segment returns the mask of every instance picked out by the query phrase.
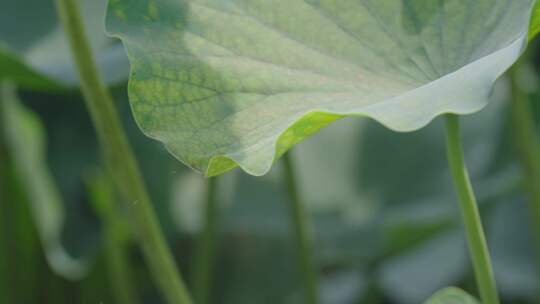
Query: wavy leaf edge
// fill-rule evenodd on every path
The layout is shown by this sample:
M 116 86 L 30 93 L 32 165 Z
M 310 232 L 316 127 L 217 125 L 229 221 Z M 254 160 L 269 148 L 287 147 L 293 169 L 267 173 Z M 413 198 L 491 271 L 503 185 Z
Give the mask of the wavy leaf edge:
M 264 176 L 270 171 L 274 163 L 287 151 L 297 144 L 313 135 L 331 123 L 337 120 L 350 117 L 360 117 L 372 119 L 386 128 L 396 132 L 412 132 L 421 129 L 438 117 L 446 114 L 467 115 L 476 113 L 489 104 L 489 97 L 495 83 L 519 58 L 525 50 L 530 40 L 530 19 L 521 33 L 513 40 L 509 41 L 507 45 L 483 57 L 469 63 L 454 71 L 414 89 L 391 98 L 382 100 L 373 105 L 367 106 L 365 110 L 354 112 L 336 112 L 317 109 L 312 109 L 295 118 L 287 127 L 280 131 L 278 135 L 270 139 L 273 152 L 272 157 L 265 160 L 264 164 L 255 166 L 239 159 L 235 154 L 241 154 L 242 150 L 234 153 L 209 155 L 206 168 L 197 168 L 172 150 L 172 143 L 160 137 L 151 134 L 143 127 L 135 114 L 134 118 L 136 123 L 145 136 L 161 142 L 169 153 L 175 158 L 190 168 L 201 173 L 206 177 L 212 177 L 217 176 L 239 167 L 245 172 L 253 176 Z M 456 101 L 447 108 L 431 111 L 430 114 L 408 126 L 400 125 L 376 111 L 378 105 L 401 101 L 406 97 L 427 90 L 440 83 L 459 76 L 466 72 L 474 72 L 476 68 L 489 60 L 499 62 L 504 59 L 504 63 L 497 69 L 496 73 L 487 74 L 486 80 L 479 85 L 476 100 L 467 103 Z M 314 129 L 311 134 L 295 141 L 291 144 L 284 144 L 287 134 L 294 132 L 295 126 L 306 122 L 313 118 L 324 121 L 324 123 Z M 127 35 L 116 33 L 106 26 L 106 34 L 111 37 L 119 39 L 125 48 L 130 65 L 128 84 L 128 95 L 132 112 L 134 114 L 131 91 L 132 79 L 134 75 L 133 65 L 136 61 L 126 44 L 128 39 Z M 106 11 L 110 10 L 110 0 Z M 529 15 L 534 8 L 531 6 Z

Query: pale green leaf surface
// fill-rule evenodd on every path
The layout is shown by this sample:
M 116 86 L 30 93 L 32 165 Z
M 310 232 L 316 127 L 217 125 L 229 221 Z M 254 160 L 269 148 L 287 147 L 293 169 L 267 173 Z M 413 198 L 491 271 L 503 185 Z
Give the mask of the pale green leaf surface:
M 458 288 L 452 287 L 447 288 L 443 289 L 434 294 L 431 298 L 427 300 L 424 304 L 479 304 L 479 302 L 473 297 L 468 294 L 464 291 Z
M 27 192 L 32 214 L 49 264 L 55 272 L 69 279 L 80 279 L 86 274 L 88 266 L 86 261 L 73 259 L 66 251 L 61 243 L 62 226 L 64 222 L 64 211 L 62 207 L 60 195 L 46 165 L 45 152 L 45 137 L 41 123 L 34 113 L 26 109 L 17 99 L 14 88 L 10 85 L 0 83 L 0 107 L 2 107 L 0 122 L 6 134 L 7 144 L 13 158 L 17 173 Z
M 532 0 L 460 0 L 442 1 L 420 0 L 401 1 L 295 0 L 110 0 L 107 16 L 107 30 L 122 39 L 132 66 L 129 88 L 130 100 L 137 121 L 144 133 L 165 143 L 171 153 L 188 165 L 211 176 L 220 174 L 238 165 L 250 174 L 259 175 L 267 173 L 275 160 L 292 146 L 335 120 L 347 116 L 369 116 L 395 131 L 411 131 L 423 127 L 438 115 L 445 113 L 469 114 L 482 109 L 487 103 L 493 83 L 520 55 L 526 45 Z

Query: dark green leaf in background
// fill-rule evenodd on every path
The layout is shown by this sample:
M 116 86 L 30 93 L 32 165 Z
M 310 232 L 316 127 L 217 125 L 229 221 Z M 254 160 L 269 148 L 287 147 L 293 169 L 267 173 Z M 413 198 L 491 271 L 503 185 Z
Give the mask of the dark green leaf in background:
M 88 261 L 73 259 L 65 250 L 61 242 L 62 227 L 65 221 L 65 216 L 61 197 L 47 166 L 45 156 L 46 147 L 44 130 L 38 118 L 33 113 L 22 106 L 16 95 L 14 87 L 7 84 L 2 84 L 0 100 L 2 109 L 0 118 L 2 123 L 0 130 L 4 130 L 7 146 L 11 153 L 18 177 L 27 194 L 31 212 L 33 216 L 47 258 L 51 268 L 59 274 L 69 279 L 76 280 L 80 279 L 87 273 Z
M 477 300 L 462 290 L 454 287 L 450 287 L 442 290 L 433 295 L 430 299 L 423 304 L 481 304 Z
M 0 79 L 4 78 L 9 79 L 22 87 L 41 90 L 59 89 L 78 85 L 78 76 L 72 63 L 72 56 L 62 30 L 57 21 L 53 0 L 12 0 L 0 2 Z M 123 81 L 127 78 L 128 68 L 127 60 L 120 44 L 116 43 L 105 35 L 103 22 L 106 0 L 79 0 L 84 13 L 84 20 L 88 31 L 87 35 L 96 54 L 99 67 L 107 83 L 118 83 Z

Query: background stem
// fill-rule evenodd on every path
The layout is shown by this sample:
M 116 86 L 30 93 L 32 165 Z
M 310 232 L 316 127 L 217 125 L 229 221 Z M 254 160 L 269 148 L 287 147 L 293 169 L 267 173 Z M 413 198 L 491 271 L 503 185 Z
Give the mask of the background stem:
M 56 0 L 56 7 L 72 50 L 79 73 L 83 93 L 88 110 L 93 121 L 107 166 L 119 192 L 133 217 L 140 245 L 147 261 L 154 279 L 170 304 L 186 304 L 191 303 L 190 298 L 158 224 L 157 220 L 138 167 L 117 113 L 113 100 L 98 73 L 83 26 L 79 10 L 75 0 Z
M 127 224 L 123 217 L 120 217 L 119 207 L 116 201 L 113 188 L 109 179 L 103 174 L 99 174 L 87 181 L 87 186 L 91 201 L 102 222 L 104 238 L 104 255 L 109 277 L 109 283 L 111 284 L 115 303 L 122 304 L 141 304 L 132 280 L 133 277 L 130 266 L 129 246 L 131 240 Z
M 519 85 L 516 74 L 521 64 L 516 64 L 511 70 L 509 74 L 511 82 L 512 99 L 511 103 L 512 125 L 514 138 L 519 156 L 524 172 L 525 177 L 524 182 L 528 192 L 528 199 L 530 222 L 533 237 L 535 242 L 535 246 L 537 257 L 536 263 L 540 274 L 540 144 L 537 137 L 533 114 L 528 98 L 527 93 L 522 90 Z
M 466 167 L 461 143 L 459 127 L 459 118 L 455 115 L 449 113 L 446 117 L 446 133 L 448 160 L 450 169 L 458 196 L 470 253 L 477 283 L 480 293 L 482 303 L 489 304 L 499 304 L 499 299 L 492 270 L 490 258 L 477 204 L 470 181 Z
M 194 292 L 194 299 L 197 304 L 205 304 L 209 303 L 212 286 L 212 273 L 215 260 L 216 240 L 218 210 L 218 206 L 216 198 L 217 184 L 217 178 L 206 178 L 207 185 L 206 198 L 206 204 L 204 208 L 203 229 L 197 242 L 197 247 L 195 253 L 195 266 L 192 273 Z
M 306 303 L 315 304 L 319 303 L 318 286 L 318 277 L 316 266 L 314 262 L 312 247 L 312 241 L 310 231 L 311 227 L 309 217 L 300 198 L 293 166 L 290 157 L 290 153 L 286 153 L 283 157 L 285 176 L 285 180 L 289 196 L 290 208 L 291 224 L 293 228 L 296 241 L 298 258 L 301 266 L 301 271 L 305 292 Z

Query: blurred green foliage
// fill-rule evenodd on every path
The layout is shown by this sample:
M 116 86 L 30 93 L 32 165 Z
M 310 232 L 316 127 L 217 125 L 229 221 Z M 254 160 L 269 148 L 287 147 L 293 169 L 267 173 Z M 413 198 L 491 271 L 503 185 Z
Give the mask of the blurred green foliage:
M 322 302 L 330 304 L 377 303 L 418 304 L 444 286 L 455 285 L 470 291 L 473 280 L 445 158 L 443 131 L 440 120 L 433 122 L 426 128 L 410 134 L 394 133 L 367 119 L 345 119 L 324 130 L 295 149 L 301 192 L 314 219 L 316 256 L 321 275 Z M 56 73 L 43 68 L 38 74 L 26 51 L 37 42 L 57 30 L 51 0 L 3 0 L 0 4 L 0 39 L 6 43 L 9 56 L 0 55 L 0 79 L 12 72 L 20 76 L 9 77 L 21 88 L 17 93 L 26 112 L 40 122 L 31 125 L 38 137 L 29 141 L 28 150 L 43 140 L 42 151 L 40 169 L 49 173 L 57 188 L 64 219 L 59 236 L 61 245 L 73 259 L 83 259 L 89 263 L 88 273 L 82 278 L 69 280 L 48 262 L 34 213 L 35 204 L 27 183 L 16 164 L 16 151 L 8 139 L 4 126 L 0 128 L 0 303 L 89 304 L 96 303 L 120 303 L 114 271 L 110 263 L 111 216 L 96 206 L 99 199 L 118 200 L 113 194 L 109 196 L 89 186 L 102 169 L 95 135 L 80 95 L 73 89 L 77 82 L 67 56 L 63 56 Z M 265 177 L 255 178 L 235 170 L 219 178 L 219 234 L 211 302 L 220 304 L 301 303 L 302 293 L 294 257 L 294 246 L 288 223 L 285 187 L 282 183 L 282 168 L 278 165 Z M 484 216 L 497 279 L 505 303 L 536 303 L 540 279 L 535 271 L 534 251 L 529 233 L 526 203 L 509 120 L 509 83 L 503 78 L 498 83 L 492 97 L 493 101 L 484 111 L 464 118 L 463 133 L 467 160 Z M 133 120 L 126 95 L 127 65 L 117 43 L 103 38 L 103 62 L 127 130 L 136 152 L 163 228 L 184 273 L 188 273 L 193 260 L 195 239 L 200 231 L 204 191 L 203 178 L 173 159 L 162 145 L 143 136 Z M 143 303 L 162 303 L 131 235 L 125 231 L 120 237 L 120 254 L 129 271 L 130 294 Z M 523 77 L 533 101 L 536 118 L 540 119 L 537 46 L 533 44 L 529 49 L 531 61 L 523 67 Z M 24 17 L 34 26 L 20 29 L 21 35 L 12 36 L 14 24 Z M 130 225 L 126 218 L 116 218 L 121 231 Z M 20 8 L 44 6 L 34 13 Z M 93 22 L 99 23 L 102 17 L 98 9 Z

